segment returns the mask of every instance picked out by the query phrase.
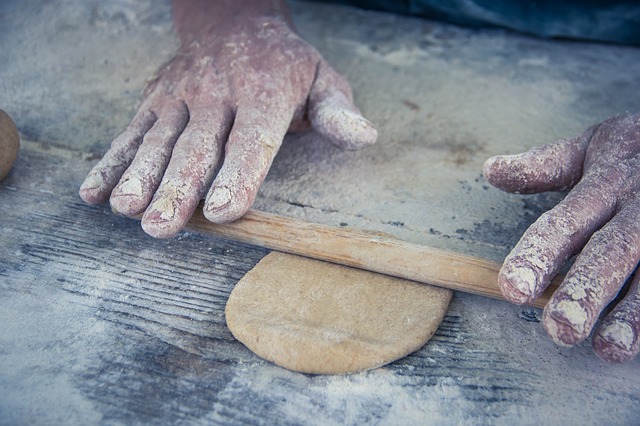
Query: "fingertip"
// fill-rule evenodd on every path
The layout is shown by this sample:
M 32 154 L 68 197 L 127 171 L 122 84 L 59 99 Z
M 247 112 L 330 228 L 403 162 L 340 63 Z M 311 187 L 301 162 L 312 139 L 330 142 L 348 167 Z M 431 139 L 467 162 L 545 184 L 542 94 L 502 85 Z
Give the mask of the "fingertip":
M 112 209 L 121 214 L 129 216 L 133 216 L 142 213 L 146 208 L 148 204 L 143 197 L 144 195 L 142 182 L 138 179 L 134 177 L 130 177 L 121 181 L 113 190 L 109 199 Z
M 175 236 L 182 228 L 182 224 L 172 220 L 167 220 L 163 215 L 163 213 L 157 210 L 152 210 L 150 211 L 146 211 L 142 218 L 141 225 L 145 233 L 155 238 L 169 238 Z
M 155 238 L 168 238 L 177 234 L 183 227 L 191 216 L 191 210 L 187 204 L 190 204 L 187 200 L 179 198 L 176 191 L 167 190 L 163 193 L 157 193 L 151 203 L 142 216 L 141 225 L 144 231 L 151 236 Z
M 504 297 L 511 302 L 517 304 L 523 304 L 528 303 L 534 300 L 536 296 L 535 291 L 537 287 L 537 276 L 531 268 L 525 267 L 517 267 L 507 263 L 501 269 L 498 278 L 498 283 Z
M 352 138 L 346 140 L 346 144 L 347 148 L 359 149 L 375 143 L 378 137 L 378 132 L 374 125 L 368 120 L 362 116 L 358 115 L 351 124 L 354 129 Z
M 522 154 L 518 155 L 500 155 L 491 157 L 484 162 L 483 167 L 483 176 L 490 184 L 502 190 L 509 192 L 518 193 L 525 189 L 527 181 L 521 170 L 521 166 Z
M 109 200 L 112 210 L 122 215 L 129 216 L 135 216 L 145 211 L 146 205 L 140 203 L 140 199 L 137 197 L 129 195 L 112 195 Z
M 585 340 L 591 330 L 589 314 L 578 300 L 562 300 L 558 302 L 552 299 L 544 309 L 542 321 L 543 327 L 547 333 L 557 345 L 567 347 L 577 344 Z
M 203 209 L 203 213 L 206 219 L 212 222 L 221 224 L 233 222 L 243 216 L 249 209 L 255 197 L 245 191 L 232 191 L 228 186 L 222 185 L 217 185 L 212 187 L 205 201 Z
M 93 189 L 85 189 L 81 188 L 79 191 L 79 195 L 82 200 L 86 203 L 92 205 L 99 204 L 102 202 L 98 196 Z
M 378 133 L 373 124 L 358 112 L 345 106 L 342 103 L 335 100 L 327 100 L 318 106 L 312 115 L 312 125 L 317 131 L 326 136 L 335 144 L 343 149 L 354 150 L 370 145 L 376 142 Z
M 630 361 L 636 357 L 640 351 L 640 345 L 638 341 L 638 335 L 632 326 L 628 322 L 621 320 L 615 320 L 611 322 L 605 322 L 597 331 L 593 339 L 592 345 L 598 357 L 607 362 L 616 363 L 621 363 Z
M 324 61 L 319 61 L 315 80 L 309 96 L 308 109 L 310 120 L 313 128 L 330 139 L 336 145 L 344 149 L 353 150 L 375 143 L 378 135 L 377 131 L 371 122 L 364 118 L 359 109 L 354 105 L 351 89 L 346 80 Z
M 553 319 L 545 319 L 543 313 L 543 319 L 542 323 L 544 329 L 547 334 L 556 345 L 563 347 L 570 347 L 577 343 L 575 338 L 570 337 L 575 335 L 574 331 L 567 325 L 557 321 Z
M 82 200 L 88 204 L 93 204 L 91 205 L 99 204 L 106 202 L 109 196 L 109 192 L 104 187 L 104 180 L 99 175 L 91 174 L 83 181 L 79 190 L 79 195 Z
M 496 179 L 496 171 L 499 170 L 499 161 L 501 156 L 494 156 L 487 159 L 483 164 L 482 171 L 484 178 L 492 184 L 493 184 Z

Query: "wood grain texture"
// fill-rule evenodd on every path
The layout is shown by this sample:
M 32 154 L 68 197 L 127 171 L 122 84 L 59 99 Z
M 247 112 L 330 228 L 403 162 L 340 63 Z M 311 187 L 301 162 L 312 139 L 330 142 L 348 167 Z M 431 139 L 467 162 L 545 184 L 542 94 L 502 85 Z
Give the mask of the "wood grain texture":
M 542 332 L 539 322 L 540 310 L 520 308 L 500 301 L 457 292 L 440 327 L 427 345 L 407 357 L 381 369 L 348 376 L 313 376 L 289 372 L 258 358 L 232 337 L 224 322 L 224 306 L 235 283 L 267 253 L 267 249 L 189 231 L 169 240 L 152 239 L 142 232 L 138 221 L 113 215 L 107 206 L 87 206 L 80 201 L 75 191 L 90 165 L 74 154 L 61 156 L 56 150 L 41 152 L 28 143 L 14 170 L 0 186 L 0 410 L 3 424 L 284 424 L 378 424 L 423 422 L 488 424 L 556 418 L 627 424 L 637 415 L 640 398 L 637 364 L 610 366 L 597 361 L 587 343 L 572 349 L 556 348 Z
M 502 425 L 525 424 L 636 425 L 640 414 L 640 360 L 621 366 L 605 365 L 594 356 L 589 341 L 570 349 L 556 347 L 541 330 L 539 309 L 515 306 L 502 301 L 456 291 L 445 319 L 430 342 L 415 353 L 386 367 L 350 376 L 313 376 L 288 372 L 262 360 L 232 339 L 224 324 L 224 303 L 234 284 L 269 250 L 198 232 L 184 232 L 169 240 L 155 240 L 142 233 L 138 221 L 113 215 L 107 206 L 85 206 L 76 194 L 84 176 L 134 114 L 146 79 L 174 55 L 177 43 L 171 21 L 171 0 L 50 0 L 0 0 L 0 42 L 4 59 L 0 64 L 0 106 L 14 117 L 25 143 L 9 176 L 0 183 L 0 425 L 173 425 L 349 425 L 374 424 Z M 431 21 L 364 11 L 327 3 L 290 1 L 297 28 L 352 85 L 357 105 L 379 129 L 380 141 L 362 152 L 341 152 L 307 133 L 285 140 L 257 199 L 260 209 L 314 222 L 387 232 L 403 240 L 450 249 L 499 261 L 533 220 L 558 202 L 562 194 L 530 197 L 508 196 L 488 188 L 479 175 L 483 160 L 491 154 L 515 152 L 573 134 L 609 115 L 639 110 L 640 50 L 617 46 L 535 39 L 502 31 L 468 30 Z
M 332 227 L 259 211 L 250 211 L 240 219 L 232 223 L 223 225 L 214 224 L 206 220 L 200 207 L 186 226 L 192 230 L 221 236 L 251 244 L 258 245 L 281 251 L 389 275 L 446 288 L 504 300 L 497 283 L 497 279 L 500 265 L 488 260 L 425 246 L 405 242 L 394 238 L 356 230 Z M 544 307 L 562 279 L 559 275 L 543 294 L 531 306 Z

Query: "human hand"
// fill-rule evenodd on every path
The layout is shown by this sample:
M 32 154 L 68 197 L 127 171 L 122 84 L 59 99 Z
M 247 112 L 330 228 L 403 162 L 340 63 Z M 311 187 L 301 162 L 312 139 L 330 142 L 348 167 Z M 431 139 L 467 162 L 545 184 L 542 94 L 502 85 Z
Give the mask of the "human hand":
M 155 78 L 146 88 L 141 106 L 126 130 L 114 140 L 109 150 L 89 174 L 80 188 L 80 197 L 89 204 L 101 203 L 109 199 L 115 211 L 130 217 L 142 213 L 142 228 L 153 237 L 168 237 L 177 233 L 186 223 L 205 194 L 204 215 L 213 222 L 229 222 L 239 218 L 250 208 L 287 131 L 312 127 L 337 145 L 347 149 L 355 149 L 374 142 L 378 133 L 354 105 L 349 84 L 329 66 L 315 49 L 296 35 L 290 22 L 280 8 L 268 8 L 272 2 L 261 1 L 187 1 L 174 4 L 177 32 L 183 44 L 174 59 L 160 69 Z
M 551 210 L 543 214 L 527 231 L 505 260 L 499 275 L 499 284 L 506 298 L 518 304 L 530 302 L 538 297 L 569 258 L 580 252 L 566 276 L 544 310 L 542 323 L 546 331 L 557 344 L 567 346 L 576 344 L 587 338 L 601 313 L 616 297 L 627 281 L 631 281 L 626 295 L 610 313 L 606 315 L 593 336 L 593 346 L 599 357 L 612 362 L 623 362 L 633 359 L 640 351 L 640 275 L 630 278 L 640 259 L 640 113 L 609 119 L 574 138 L 535 148 L 523 154 L 491 157 L 484 165 L 484 175 L 491 184 L 507 192 L 526 193 L 571 189 L 566 198 Z

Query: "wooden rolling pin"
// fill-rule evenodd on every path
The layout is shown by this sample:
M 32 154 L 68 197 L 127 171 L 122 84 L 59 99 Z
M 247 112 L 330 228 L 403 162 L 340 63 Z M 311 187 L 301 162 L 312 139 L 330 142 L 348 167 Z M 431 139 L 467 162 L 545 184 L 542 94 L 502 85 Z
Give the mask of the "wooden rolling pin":
M 483 259 L 410 243 L 396 239 L 365 232 L 316 224 L 263 212 L 250 211 L 237 221 L 223 225 L 213 224 L 204 218 L 202 211 L 199 207 L 186 228 L 199 232 L 216 235 L 285 252 L 376 272 L 446 288 L 504 300 L 497 283 L 500 264 Z M 531 305 L 544 308 L 561 278 L 557 277 L 547 291 Z

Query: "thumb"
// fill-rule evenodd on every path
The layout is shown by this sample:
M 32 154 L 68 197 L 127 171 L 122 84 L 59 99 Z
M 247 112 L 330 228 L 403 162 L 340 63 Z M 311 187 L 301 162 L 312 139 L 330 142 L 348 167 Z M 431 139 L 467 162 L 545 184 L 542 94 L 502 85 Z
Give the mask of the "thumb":
M 567 190 L 573 187 L 580 179 L 582 175 L 586 149 L 596 127 L 592 127 L 579 136 L 571 139 L 562 139 L 554 143 L 536 147 L 524 153 L 513 155 L 500 155 L 489 158 L 483 165 L 483 175 L 492 185 L 507 192 L 528 194 L 549 191 Z
M 346 149 L 357 149 L 374 143 L 377 138 L 377 132 L 373 124 L 363 117 L 360 111 L 353 103 L 350 86 L 345 79 L 341 76 L 329 65 L 325 61 L 321 60 L 318 65 L 314 82 L 309 95 L 308 112 L 312 127 L 317 131 L 327 137 L 335 144 Z

